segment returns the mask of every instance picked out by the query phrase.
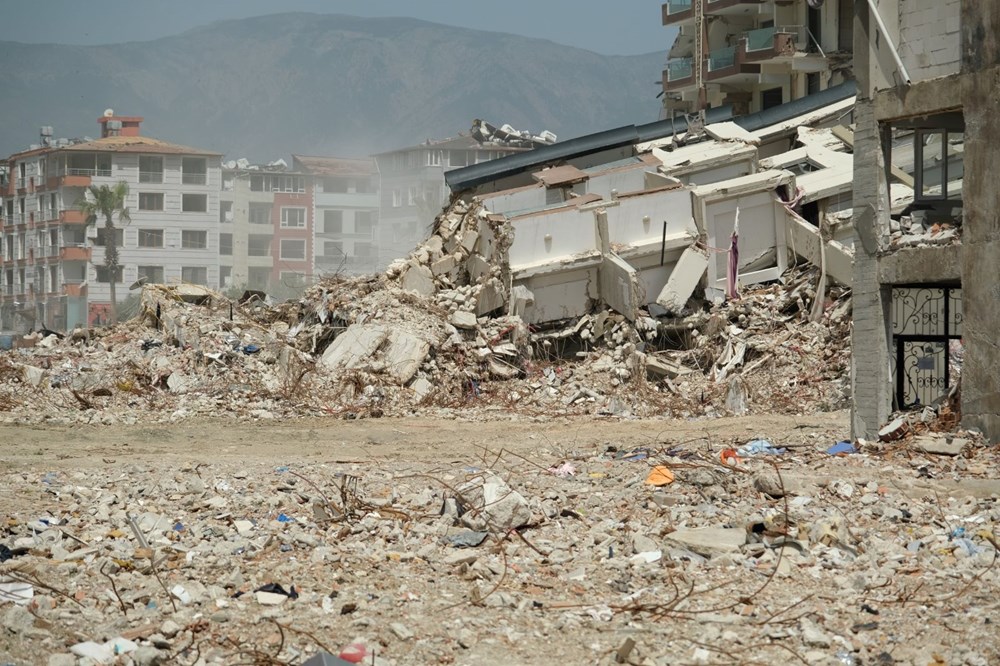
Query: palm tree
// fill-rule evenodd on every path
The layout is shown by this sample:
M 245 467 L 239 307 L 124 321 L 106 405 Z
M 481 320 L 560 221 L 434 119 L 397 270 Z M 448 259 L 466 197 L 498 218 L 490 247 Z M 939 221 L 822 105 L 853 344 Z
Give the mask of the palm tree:
M 105 253 L 104 264 L 109 274 L 111 308 L 110 313 L 110 323 L 117 323 L 116 280 L 121 269 L 116 235 L 115 214 L 123 225 L 131 221 L 129 211 L 125 204 L 129 189 L 126 181 L 121 181 L 112 187 L 105 185 L 89 187 L 84 200 L 80 204 L 80 209 L 86 216 L 86 223 L 96 225 L 100 217 L 104 218 Z

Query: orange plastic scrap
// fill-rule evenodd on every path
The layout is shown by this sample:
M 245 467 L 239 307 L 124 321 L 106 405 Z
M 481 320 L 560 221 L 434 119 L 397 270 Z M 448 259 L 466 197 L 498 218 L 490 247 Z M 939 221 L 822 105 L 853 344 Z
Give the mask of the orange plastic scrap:
M 738 464 L 740 458 L 736 451 L 732 448 L 728 448 L 721 451 L 720 457 L 722 464 L 727 465 L 734 464 Z M 732 459 L 732 463 L 728 462 Z
M 675 477 L 673 472 L 667 467 L 663 465 L 658 465 L 651 470 L 645 482 L 647 484 L 655 486 L 662 486 L 667 485 L 673 482 Z

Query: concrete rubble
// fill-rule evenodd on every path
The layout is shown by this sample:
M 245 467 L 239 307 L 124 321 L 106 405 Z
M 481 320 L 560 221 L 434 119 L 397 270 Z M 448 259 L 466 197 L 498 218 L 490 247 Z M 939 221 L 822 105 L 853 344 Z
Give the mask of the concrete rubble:
M 451 454 L 431 460 L 387 459 L 272 464 L 251 461 L 130 462 L 47 471 L 42 462 L 0 472 L 6 511 L 0 534 L 0 582 L 31 586 L 34 595 L 13 598 L 0 590 L 0 652 L 15 663 L 88 664 L 300 663 L 318 653 L 387 666 L 418 663 L 494 663 L 499 651 L 505 663 L 544 664 L 558 653 L 569 663 L 693 664 L 726 663 L 782 663 L 793 653 L 808 663 L 989 664 L 1000 658 L 1000 648 L 986 623 L 998 621 L 995 522 L 1000 519 L 995 454 L 972 432 L 959 457 L 923 453 L 904 442 L 860 443 L 859 453 L 832 457 L 824 449 L 841 434 L 834 428 L 790 429 L 778 442 L 787 452 L 720 462 L 720 451 L 731 444 L 700 437 L 679 441 L 664 432 L 638 448 L 614 437 L 602 444 L 567 439 L 489 455 L 489 468 Z M 671 468 L 676 479 L 662 488 L 641 483 L 653 464 Z M 757 477 L 775 474 L 782 498 L 758 490 Z M 470 528 L 481 530 L 478 540 L 466 540 Z M 626 661 L 615 661 L 629 638 Z

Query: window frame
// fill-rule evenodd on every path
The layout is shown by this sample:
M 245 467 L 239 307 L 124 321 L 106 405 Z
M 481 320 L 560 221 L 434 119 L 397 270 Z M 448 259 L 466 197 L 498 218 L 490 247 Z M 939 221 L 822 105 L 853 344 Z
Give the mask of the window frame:
M 306 239 L 284 238 L 279 241 L 279 259 L 283 261 L 306 261 L 308 247 L 307 246 Z M 285 252 L 285 247 L 286 243 L 295 244 L 301 243 L 301 256 L 287 256 Z
M 306 207 L 300 206 L 282 206 L 280 210 L 280 227 L 287 229 L 303 229 L 307 228 L 307 211 Z M 301 211 L 301 224 L 291 224 L 288 222 L 286 213 L 289 211 Z
M 199 230 L 185 229 L 181 231 L 181 249 L 192 250 L 204 250 L 208 249 L 208 234 L 207 230 Z M 196 234 L 205 241 L 199 246 L 193 246 L 184 238 L 189 234 Z

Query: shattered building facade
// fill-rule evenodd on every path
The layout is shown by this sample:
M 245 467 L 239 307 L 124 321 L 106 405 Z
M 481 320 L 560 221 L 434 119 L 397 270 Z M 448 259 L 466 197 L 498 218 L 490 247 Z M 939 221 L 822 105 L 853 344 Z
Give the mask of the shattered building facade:
M 10 156 L 6 161 L 11 176 L 3 192 L 3 226 L 0 235 L 0 330 L 44 327 L 61 330 L 105 320 L 110 306 L 110 279 L 124 286 L 142 278 L 149 282 L 182 281 L 213 286 L 219 283 L 218 222 L 219 154 L 175 144 L 140 135 L 141 116 L 117 116 L 109 112 L 99 119 L 101 138 L 94 140 L 53 139 L 51 127 L 42 128 L 41 142 L 30 149 Z M 113 185 L 123 180 L 129 184 L 128 206 L 133 221 L 119 230 L 121 272 L 113 277 L 105 267 L 103 228 L 88 227 L 79 206 L 89 185 Z M 126 298 L 128 290 L 118 289 L 119 298 Z
M 855 68 L 858 78 L 854 211 L 856 234 L 853 349 L 853 430 L 856 437 L 874 437 L 893 411 L 934 404 L 959 388 L 956 376 L 960 368 L 960 406 L 963 425 L 980 429 L 992 440 L 1000 439 L 1000 357 L 995 346 L 1000 314 L 996 304 L 1000 289 L 994 269 L 999 258 L 996 221 L 1000 192 L 990 176 L 997 171 L 996 135 L 1000 127 L 994 98 L 1000 62 L 1000 14 L 994 4 L 971 1 L 884 0 L 875 7 L 859 2 L 855 19 Z
M 813 94 L 851 79 L 851 59 L 854 3 L 864 4 L 865 0 L 788 1 L 776 0 L 670 0 L 662 5 L 663 26 L 679 28 L 662 77 L 665 110 L 668 116 L 722 106 L 731 106 L 735 115 L 743 115 L 768 109 Z

